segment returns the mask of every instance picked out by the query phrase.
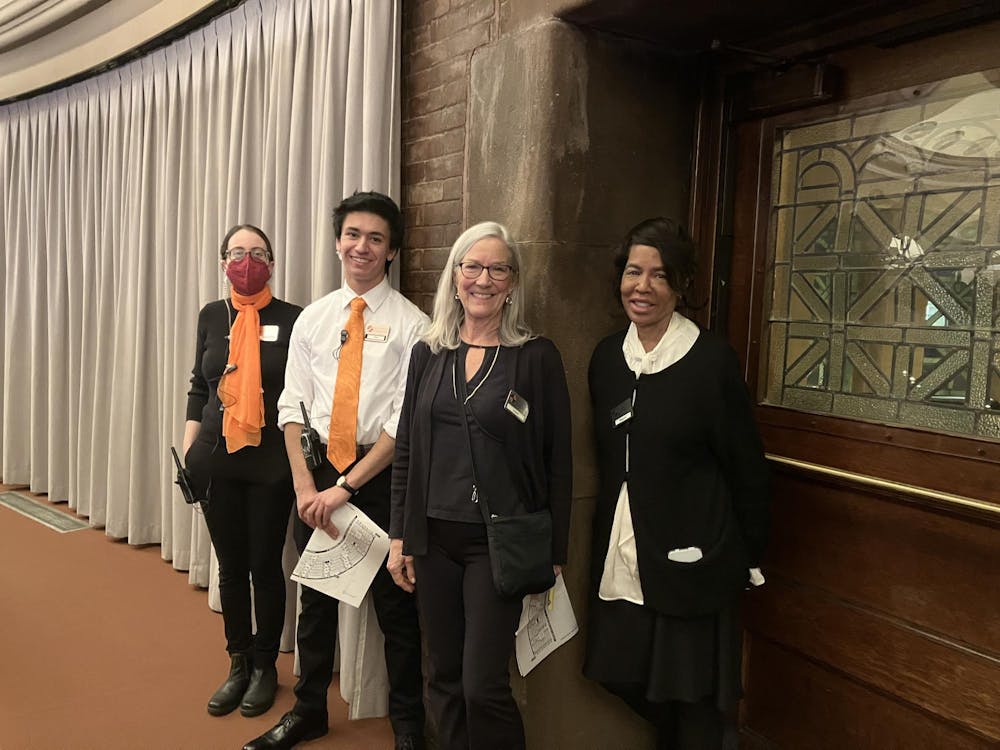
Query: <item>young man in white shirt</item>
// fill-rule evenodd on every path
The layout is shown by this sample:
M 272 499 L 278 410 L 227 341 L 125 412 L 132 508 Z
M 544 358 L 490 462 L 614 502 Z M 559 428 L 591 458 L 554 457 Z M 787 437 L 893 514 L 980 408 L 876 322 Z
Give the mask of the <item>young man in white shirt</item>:
M 301 555 L 314 528 L 322 528 L 332 535 L 339 533 L 330 523 L 331 512 L 349 500 L 383 528 L 388 529 L 391 463 L 411 350 L 428 322 L 427 316 L 390 286 L 385 273 L 402 246 L 403 220 L 396 202 L 381 193 L 367 192 L 348 196 L 334 211 L 337 252 L 343 266 L 343 286 L 306 307 L 295 324 L 290 339 L 284 390 L 278 401 L 278 425 L 283 429 L 296 495 L 295 539 Z M 272 729 L 245 745 L 244 750 L 282 750 L 328 733 L 327 690 L 332 679 L 338 622 L 338 601 L 303 586 L 297 636 L 301 676 L 295 688 L 297 703 Z M 420 632 L 414 598 L 396 586 L 382 565 L 371 587 L 378 621 L 386 640 L 385 653 L 389 682 L 389 711 L 397 750 L 424 750 Z M 309 471 L 299 442 L 303 430 L 301 401 L 322 444 L 320 466 Z M 357 336 L 363 332 L 359 383 L 354 375 L 353 395 L 344 395 L 352 386 L 337 383 L 339 373 L 349 382 Z M 355 436 L 347 435 L 354 418 L 353 398 L 357 403 Z M 350 404 L 351 419 L 343 421 L 344 404 Z M 364 326 L 355 318 L 360 307 Z

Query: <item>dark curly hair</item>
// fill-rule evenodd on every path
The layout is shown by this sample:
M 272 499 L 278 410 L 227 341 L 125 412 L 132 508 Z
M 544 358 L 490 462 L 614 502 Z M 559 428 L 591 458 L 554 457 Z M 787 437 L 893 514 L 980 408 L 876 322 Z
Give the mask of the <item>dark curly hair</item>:
M 678 297 L 678 304 L 689 308 L 690 302 L 687 297 L 697 269 L 696 257 L 697 248 L 683 227 L 672 220 L 664 217 L 655 217 L 643 221 L 631 228 L 626 234 L 614 257 L 614 265 L 616 273 L 614 287 L 616 299 L 620 296 L 620 284 L 629 256 L 631 248 L 636 245 L 646 245 L 657 249 L 670 287 Z

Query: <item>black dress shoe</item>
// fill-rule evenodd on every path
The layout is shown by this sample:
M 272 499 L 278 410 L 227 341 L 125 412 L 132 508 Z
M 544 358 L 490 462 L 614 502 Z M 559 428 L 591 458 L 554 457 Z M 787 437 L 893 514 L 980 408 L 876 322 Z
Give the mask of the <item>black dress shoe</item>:
M 274 727 L 267 732 L 244 745 L 243 750 L 289 750 L 300 742 L 318 738 L 329 733 L 327 717 L 319 715 L 303 716 L 291 711 L 285 714 Z
M 273 705 L 277 688 L 277 672 L 274 664 L 261 667 L 254 667 L 250 677 L 249 683 L 240 705 L 241 715 L 248 717 L 253 717 L 265 713 Z
M 210 699 L 207 706 L 208 713 L 214 716 L 220 716 L 228 714 L 237 708 L 242 700 L 250 681 L 250 661 L 248 655 L 244 653 L 233 653 L 231 657 L 231 666 L 229 675 L 225 681 L 215 692 Z
M 422 735 L 414 734 L 404 734 L 395 737 L 394 750 L 425 750 L 425 742 Z

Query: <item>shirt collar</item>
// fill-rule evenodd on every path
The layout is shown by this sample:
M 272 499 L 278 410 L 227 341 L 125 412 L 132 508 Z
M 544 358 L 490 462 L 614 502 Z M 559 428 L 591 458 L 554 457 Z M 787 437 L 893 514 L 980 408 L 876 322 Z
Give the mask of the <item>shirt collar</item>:
M 637 376 L 645 374 L 655 374 L 671 366 L 687 354 L 700 334 L 698 326 L 674 310 L 667 329 L 655 347 L 647 353 L 640 342 L 635 324 L 631 322 L 621 346 L 628 367 Z
M 379 308 L 388 297 L 391 291 L 391 285 L 389 284 L 388 275 L 385 275 L 380 283 L 365 293 L 360 295 L 353 291 L 347 283 L 342 286 L 343 298 L 341 303 L 343 308 L 348 308 L 352 300 L 356 297 L 361 296 L 365 301 L 366 307 L 376 313 Z

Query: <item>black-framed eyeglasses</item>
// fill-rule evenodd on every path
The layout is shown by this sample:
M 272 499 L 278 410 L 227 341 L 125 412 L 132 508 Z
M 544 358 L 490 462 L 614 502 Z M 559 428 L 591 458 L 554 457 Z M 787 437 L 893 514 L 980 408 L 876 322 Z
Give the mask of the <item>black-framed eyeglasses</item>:
M 472 261 L 464 261 L 456 264 L 456 267 L 460 269 L 464 277 L 468 279 L 476 279 L 480 277 L 484 268 L 486 269 L 490 278 L 495 281 L 504 281 L 508 279 L 513 271 L 513 267 L 509 264 L 498 263 L 485 266 L 479 263 Z
M 263 248 L 253 248 L 249 250 L 239 247 L 227 250 L 227 257 L 232 261 L 240 261 L 249 253 L 255 259 L 259 261 L 266 262 L 270 260 L 267 250 Z

